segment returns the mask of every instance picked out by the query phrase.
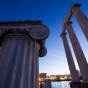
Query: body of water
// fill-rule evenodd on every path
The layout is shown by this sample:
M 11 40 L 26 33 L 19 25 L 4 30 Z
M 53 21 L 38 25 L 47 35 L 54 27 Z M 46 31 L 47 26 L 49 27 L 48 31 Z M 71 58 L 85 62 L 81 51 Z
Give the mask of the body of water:
M 51 85 L 52 83 L 52 88 L 70 88 L 70 84 L 69 83 L 71 82 L 67 81 L 63 81 L 59 82 L 52 82 Z

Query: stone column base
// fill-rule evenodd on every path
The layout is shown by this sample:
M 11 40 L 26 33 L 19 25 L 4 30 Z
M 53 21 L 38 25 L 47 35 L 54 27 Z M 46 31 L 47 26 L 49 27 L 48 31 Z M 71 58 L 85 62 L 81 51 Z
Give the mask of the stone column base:
M 76 83 L 72 82 L 70 84 L 70 88 L 88 88 L 88 83 L 75 82 Z

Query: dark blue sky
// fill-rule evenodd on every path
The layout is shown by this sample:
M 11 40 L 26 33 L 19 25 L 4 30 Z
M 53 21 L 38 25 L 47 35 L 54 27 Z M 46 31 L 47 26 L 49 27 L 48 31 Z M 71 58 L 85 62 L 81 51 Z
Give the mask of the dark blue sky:
M 0 18 L 3 22 L 3 16 L 4 18 L 4 19 L 8 20 L 12 19 L 10 20 L 18 20 L 33 19 L 31 20 L 35 19 L 33 20 L 38 19 L 42 19 L 40 20 L 45 19 L 45 20 L 47 19 L 52 20 L 50 19 L 54 17 L 56 18 L 58 14 L 59 16 L 61 12 L 62 16 L 66 9 L 67 10 L 69 6 L 69 5 L 63 8 L 63 6 L 65 2 L 62 0 L 63 1 L 57 0 L 53 1 L 55 0 L 7 0 L 9 1 L 2 0 L 0 3 L 0 10 L 2 19 Z
M 58 74 L 69 73 L 68 67 L 64 50 L 64 47 L 62 41 L 60 37 L 60 34 L 62 30 L 62 24 L 64 17 L 68 12 L 72 3 L 81 3 L 82 5 L 81 9 L 85 14 L 88 18 L 88 1 L 86 0 L 0 0 L 0 22 L 5 21 L 12 21 L 34 20 L 42 20 L 43 23 L 49 27 L 50 31 L 50 35 L 46 42 L 46 46 L 48 50 L 48 51 L 47 55 L 39 60 L 40 61 L 39 65 L 40 69 L 40 72 L 47 72 L 49 74 Z M 72 19 L 74 22 L 73 26 L 78 29 L 80 29 L 73 15 Z M 83 35 L 81 32 L 82 35 L 79 35 L 79 31 L 76 30 L 76 32 L 79 38 Z M 84 38 L 85 42 L 87 41 Z M 86 52 L 86 49 L 83 50 Z M 84 47 L 85 49 L 86 47 L 86 46 Z M 88 57 L 88 55 L 85 56 Z M 84 44 L 82 45 L 84 46 Z M 81 43 L 81 40 L 80 41 Z

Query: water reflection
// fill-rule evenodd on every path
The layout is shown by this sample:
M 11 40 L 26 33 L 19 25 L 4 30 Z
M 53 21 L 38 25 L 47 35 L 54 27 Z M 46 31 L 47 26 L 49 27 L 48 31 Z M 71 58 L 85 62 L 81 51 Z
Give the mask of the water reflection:
M 69 81 L 63 81 L 61 82 L 54 82 L 50 83 L 52 84 L 52 88 L 70 88 Z
M 60 82 L 51 82 L 52 88 L 70 88 L 69 81 L 62 81 Z M 40 82 L 39 81 L 39 86 L 40 86 Z M 41 81 L 41 83 L 42 83 L 42 82 Z M 40 87 L 39 87 L 39 88 L 40 88 Z
M 44 84 L 45 86 L 44 82 L 39 82 L 39 84 L 38 88 L 44 88 Z

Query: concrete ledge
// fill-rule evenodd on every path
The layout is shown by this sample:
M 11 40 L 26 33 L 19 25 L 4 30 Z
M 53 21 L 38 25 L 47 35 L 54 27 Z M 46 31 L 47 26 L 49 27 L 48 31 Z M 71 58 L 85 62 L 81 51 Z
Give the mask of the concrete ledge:
M 88 88 L 88 83 L 75 82 L 76 83 L 72 82 L 70 84 L 70 88 Z

